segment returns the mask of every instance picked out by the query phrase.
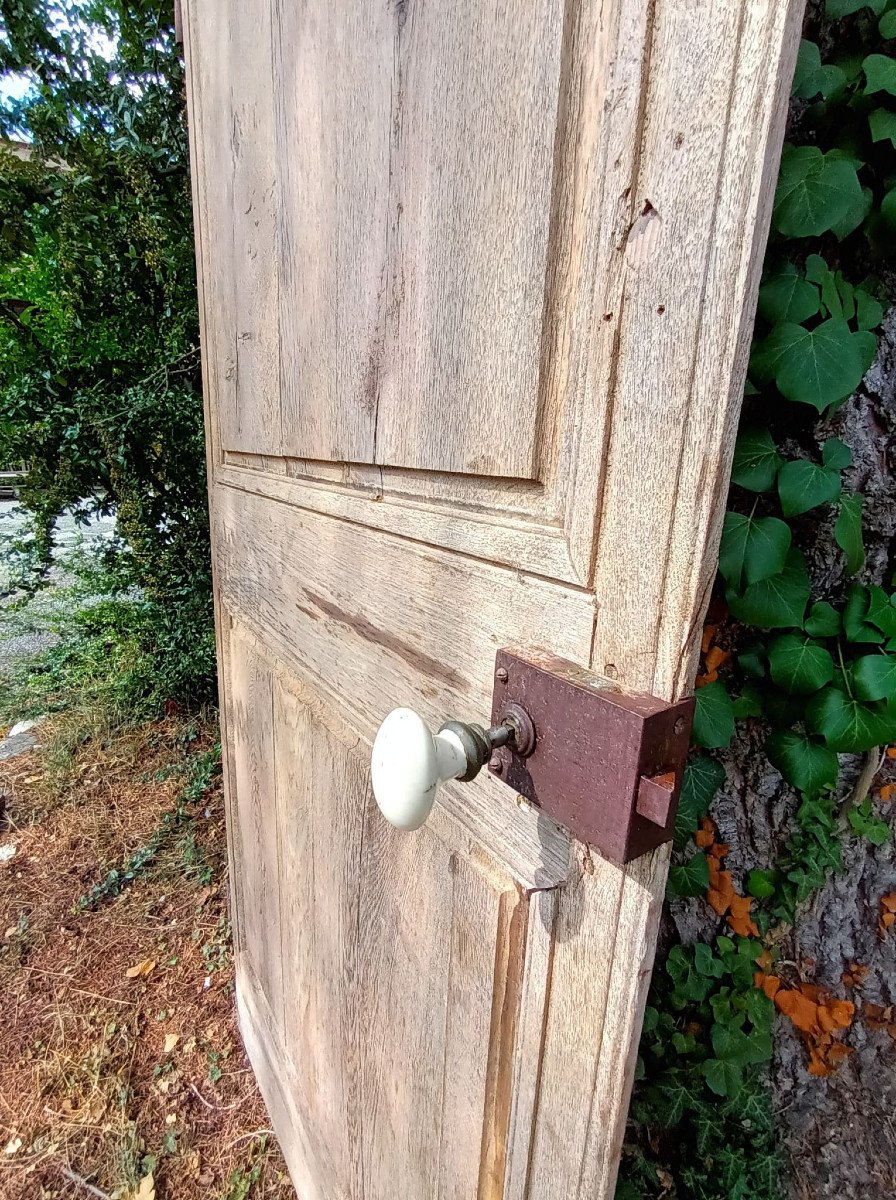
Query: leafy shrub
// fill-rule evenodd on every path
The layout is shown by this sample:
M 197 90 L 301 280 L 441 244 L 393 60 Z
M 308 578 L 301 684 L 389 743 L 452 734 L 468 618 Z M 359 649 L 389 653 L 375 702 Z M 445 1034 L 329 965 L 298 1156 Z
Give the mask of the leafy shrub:
M 31 143 L 25 160 L 8 151 L 0 152 L 0 457 L 29 465 L 21 497 L 35 517 L 35 537 L 20 549 L 24 569 L 20 582 L 35 585 L 51 561 L 53 521 L 61 511 L 116 513 L 122 541 L 116 566 L 124 587 L 138 586 L 144 601 L 121 609 L 135 623 L 128 633 L 133 685 L 157 697 L 163 685 L 175 699 L 196 703 L 213 695 L 210 564 L 205 485 L 203 425 L 182 64 L 174 41 L 172 5 L 135 0 L 94 0 L 80 4 L 21 0 L 4 7 L 4 37 L 0 42 L 0 71 L 31 82 L 25 98 L 0 104 L 0 134 Z

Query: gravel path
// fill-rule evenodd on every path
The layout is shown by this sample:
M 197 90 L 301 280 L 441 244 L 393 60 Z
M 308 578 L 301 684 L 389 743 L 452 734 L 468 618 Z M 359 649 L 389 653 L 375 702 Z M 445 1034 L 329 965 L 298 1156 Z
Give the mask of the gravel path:
M 56 636 L 48 630 L 19 631 L 5 626 L 0 621 L 0 682 L 9 665 L 15 660 L 53 644 Z M 72 516 L 64 515 L 56 522 L 56 546 L 62 554 L 70 552 L 82 541 L 89 545 L 111 537 L 115 529 L 114 517 L 95 518 L 86 526 L 77 524 Z M 25 514 L 15 501 L 0 501 L 0 552 L 7 539 L 17 536 L 27 528 Z M 29 617 L 40 626 L 42 619 L 51 617 L 59 601 L 55 588 L 65 582 L 63 571 L 55 573 L 54 584 L 37 595 L 29 606 Z M 0 591 L 6 582 L 4 567 L 0 557 Z M 7 603 L 0 599 L 0 610 Z

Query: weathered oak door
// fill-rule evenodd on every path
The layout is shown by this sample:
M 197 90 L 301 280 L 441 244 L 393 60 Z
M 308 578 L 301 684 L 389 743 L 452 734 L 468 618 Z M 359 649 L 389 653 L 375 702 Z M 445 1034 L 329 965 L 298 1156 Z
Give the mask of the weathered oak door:
M 577 661 L 624 688 L 671 698 L 687 693 L 710 583 L 801 0 L 188 0 L 186 25 L 234 911 L 241 1029 L 302 1200 L 592 1199 L 612 1194 L 668 856 L 666 847 L 620 868 L 573 839 L 491 776 L 445 787 L 429 822 L 404 834 L 384 822 L 369 791 L 370 742 L 384 714 L 404 703 L 431 719 L 488 720 L 496 648 L 522 642 Z

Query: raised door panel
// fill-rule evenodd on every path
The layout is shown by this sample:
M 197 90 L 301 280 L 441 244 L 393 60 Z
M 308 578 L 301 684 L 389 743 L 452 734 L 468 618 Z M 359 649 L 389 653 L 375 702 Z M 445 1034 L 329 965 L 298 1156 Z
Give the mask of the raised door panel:
M 237 795 L 241 892 L 238 910 L 240 992 L 246 1038 L 273 1066 L 260 1079 L 272 1112 L 287 1109 L 277 1129 L 296 1180 L 307 1179 L 329 1199 L 390 1200 L 397 1195 L 459 1200 L 505 1195 L 505 1176 L 528 1157 L 533 1100 L 548 983 L 550 934 L 557 905 L 545 893 L 531 890 L 458 822 L 442 812 L 414 835 L 401 834 L 381 820 L 369 792 L 369 748 L 350 723 L 278 663 L 240 623 L 233 623 L 227 641 L 232 764 Z

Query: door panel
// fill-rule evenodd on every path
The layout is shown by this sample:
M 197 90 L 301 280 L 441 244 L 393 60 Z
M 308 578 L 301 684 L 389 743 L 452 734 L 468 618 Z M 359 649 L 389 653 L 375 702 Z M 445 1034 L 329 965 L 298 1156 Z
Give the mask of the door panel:
M 444 786 L 427 825 L 410 835 L 386 826 L 369 793 L 369 745 L 388 709 L 409 704 L 431 722 L 489 717 L 495 650 L 512 644 L 536 645 L 596 671 L 607 684 L 677 699 L 691 684 L 714 560 L 802 0 L 541 0 L 513 6 L 494 0 L 189 0 L 186 12 L 190 115 L 232 888 L 241 1030 L 302 1200 L 608 1200 L 613 1189 L 669 857 L 668 846 L 619 868 L 488 776 Z
M 520 1021 L 540 1029 L 547 984 L 547 954 L 554 904 L 531 896 L 506 865 L 487 854 L 460 823 L 443 813 L 410 839 L 382 822 L 369 791 L 367 747 L 338 714 L 277 667 L 253 636 L 232 625 L 225 655 L 231 686 L 232 765 L 237 796 L 240 878 L 246 881 L 238 911 L 243 987 L 253 992 L 252 1007 L 278 1071 L 289 1080 L 290 1103 L 302 1134 L 280 1128 L 286 1154 L 299 1156 L 314 1175 L 325 1155 L 328 1194 L 389 1199 L 396 1195 L 461 1197 L 502 1193 L 512 1108 L 523 1106 L 538 1064 L 539 1040 L 515 1035 Z M 516 1136 L 528 1139 L 529 1128 L 523 1120 Z M 322 1148 L 309 1160 L 305 1145 Z

